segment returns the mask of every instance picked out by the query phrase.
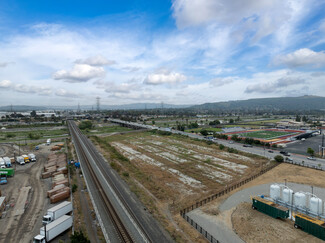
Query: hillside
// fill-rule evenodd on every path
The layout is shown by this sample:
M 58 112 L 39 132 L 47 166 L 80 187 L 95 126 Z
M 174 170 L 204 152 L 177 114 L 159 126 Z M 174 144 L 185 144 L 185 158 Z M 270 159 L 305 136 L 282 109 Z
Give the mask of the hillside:
M 200 105 L 196 105 L 189 108 L 196 110 L 224 111 L 234 111 L 238 110 L 245 111 L 277 111 L 281 110 L 286 111 L 302 111 L 317 110 L 321 110 L 325 109 L 325 97 L 313 96 L 302 96 L 300 97 L 290 97 L 270 98 L 266 98 L 243 100 L 211 103 L 207 103 Z

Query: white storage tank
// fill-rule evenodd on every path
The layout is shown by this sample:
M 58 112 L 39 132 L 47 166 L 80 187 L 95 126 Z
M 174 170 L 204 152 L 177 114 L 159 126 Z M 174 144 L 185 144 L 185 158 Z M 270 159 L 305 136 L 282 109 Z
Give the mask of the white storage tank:
M 311 197 L 310 200 L 310 211 L 315 214 L 321 214 L 322 212 L 322 199 L 315 197 Z
M 292 198 L 293 190 L 292 190 L 288 188 L 284 188 L 283 190 L 282 197 L 283 201 L 288 204 L 292 204 Z
M 280 197 L 280 186 L 276 184 L 272 184 L 270 187 L 270 197 L 274 200 L 282 199 Z
M 306 206 L 306 197 L 305 193 L 301 192 L 298 192 L 294 194 L 294 205 L 300 208 L 305 208 Z

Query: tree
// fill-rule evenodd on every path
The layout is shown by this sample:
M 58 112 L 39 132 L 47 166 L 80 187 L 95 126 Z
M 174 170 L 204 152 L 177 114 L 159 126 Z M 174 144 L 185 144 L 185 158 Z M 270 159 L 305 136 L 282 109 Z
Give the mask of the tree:
M 222 150 L 226 147 L 222 144 L 219 144 L 219 149 Z
M 73 233 L 70 237 L 71 243 L 90 243 L 90 240 L 84 235 L 82 231 L 75 231 L 74 234 Z
M 283 156 L 279 155 L 276 155 L 274 158 L 275 161 L 280 163 L 284 161 L 284 160 Z
M 36 111 L 34 110 L 30 113 L 31 115 L 31 117 L 36 117 Z
M 311 155 L 309 156 L 314 156 L 314 152 L 315 153 L 313 149 L 309 147 L 307 150 L 307 153 Z
M 81 130 L 90 129 L 94 126 L 93 125 L 91 121 L 82 121 L 79 125 L 79 127 Z
M 304 115 L 302 118 L 303 123 L 304 122 L 307 122 L 308 120 L 308 118 Z
M 153 119 L 152 121 L 152 125 L 155 125 L 155 121 Z
M 208 131 L 204 129 L 199 132 L 204 136 L 207 136 L 208 135 Z
M 301 118 L 298 114 L 296 117 L 296 122 L 300 122 L 301 120 Z
M 232 120 L 231 118 L 229 121 L 230 124 L 233 124 L 234 122 L 233 118 Z

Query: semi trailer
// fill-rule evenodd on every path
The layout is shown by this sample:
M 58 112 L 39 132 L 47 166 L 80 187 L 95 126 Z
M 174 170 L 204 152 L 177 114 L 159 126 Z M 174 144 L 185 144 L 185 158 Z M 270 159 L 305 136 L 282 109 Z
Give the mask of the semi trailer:
M 67 214 L 71 212 L 72 210 L 72 203 L 68 201 L 65 201 L 47 210 L 47 214 L 43 216 L 43 221 L 42 219 L 43 224 L 48 224 L 62 216 Z
M 34 237 L 33 239 L 33 243 L 44 243 L 49 242 L 65 231 L 71 228 L 73 223 L 73 216 L 64 215 L 63 216 L 44 226 L 40 228 L 40 234 Z

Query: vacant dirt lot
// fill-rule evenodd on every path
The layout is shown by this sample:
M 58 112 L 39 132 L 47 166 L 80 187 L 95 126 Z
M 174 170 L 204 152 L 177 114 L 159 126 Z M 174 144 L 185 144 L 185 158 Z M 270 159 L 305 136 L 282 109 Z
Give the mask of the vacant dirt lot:
M 1 230 L 0 237 L 0 242 L 28 242 L 38 233 L 41 226 L 41 219 L 45 211 L 46 199 L 46 191 L 48 188 L 46 181 L 41 181 L 40 176 L 49 151 L 46 147 L 41 147 L 41 151 L 34 152 L 38 162 L 29 163 L 23 166 L 13 164 L 14 169 L 16 165 L 16 172 L 14 177 L 8 179 L 8 184 L 1 186 L 2 194 L 7 197 L 7 201 L 11 206 L 7 213 L 5 218 L 0 219 L 0 226 Z M 20 194 L 20 189 L 24 187 L 30 187 L 25 206 L 25 210 L 17 214 L 18 207 L 21 205 L 16 204 Z M 5 148 L 7 145 L 0 145 L 6 152 L 3 156 L 11 156 L 11 147 Z M 31 152 L 22 147 L 21 148 L 21 152 L 27 153 Z
M 196 200 L 212 193 L 224 187 L 228 184 L 255 173 L 268 163 L 269 161 L 248 154 L 238 153 L 229 153 L 226 149 L 220 150 L 218 146 L 214 144 L 209 145 L 202 141 L 196 141 L 180 136 L 163 136 L 147 132 L 140 133 L 111 136 L 104 138 L 94 138 L 95 143 L 100 144 L 100 150 L 107 158 L 111 162 L 111 166 L 119 172 L 129 184 L 131 188 L 141 199 L 148 208 L 167 228 L 175 240 L 184 241 L 191 241 L 185 234 L 178 236 L 184 229 L 187 233 L 193 229 L 187 227 L 185 222 L 178 217 L 178 210 Z M 197 236 L 194 236 L 194 241 L 198 242 Z M 178 238 L 182 236 L 182 240 Z
M 275 219 L 260 212 L 251 209 L 251 203 L 243 203 L 238 205 L 236 209 L 232 215 L 233 226 L 236 232 L 244 241 L 248 243 L 277 242 L 302 242 L 300 243 L 307 242 L 323 242 L 323 241 L 306 233 L 301 230 L 295 229 L 291 220 L 285 220 Z

